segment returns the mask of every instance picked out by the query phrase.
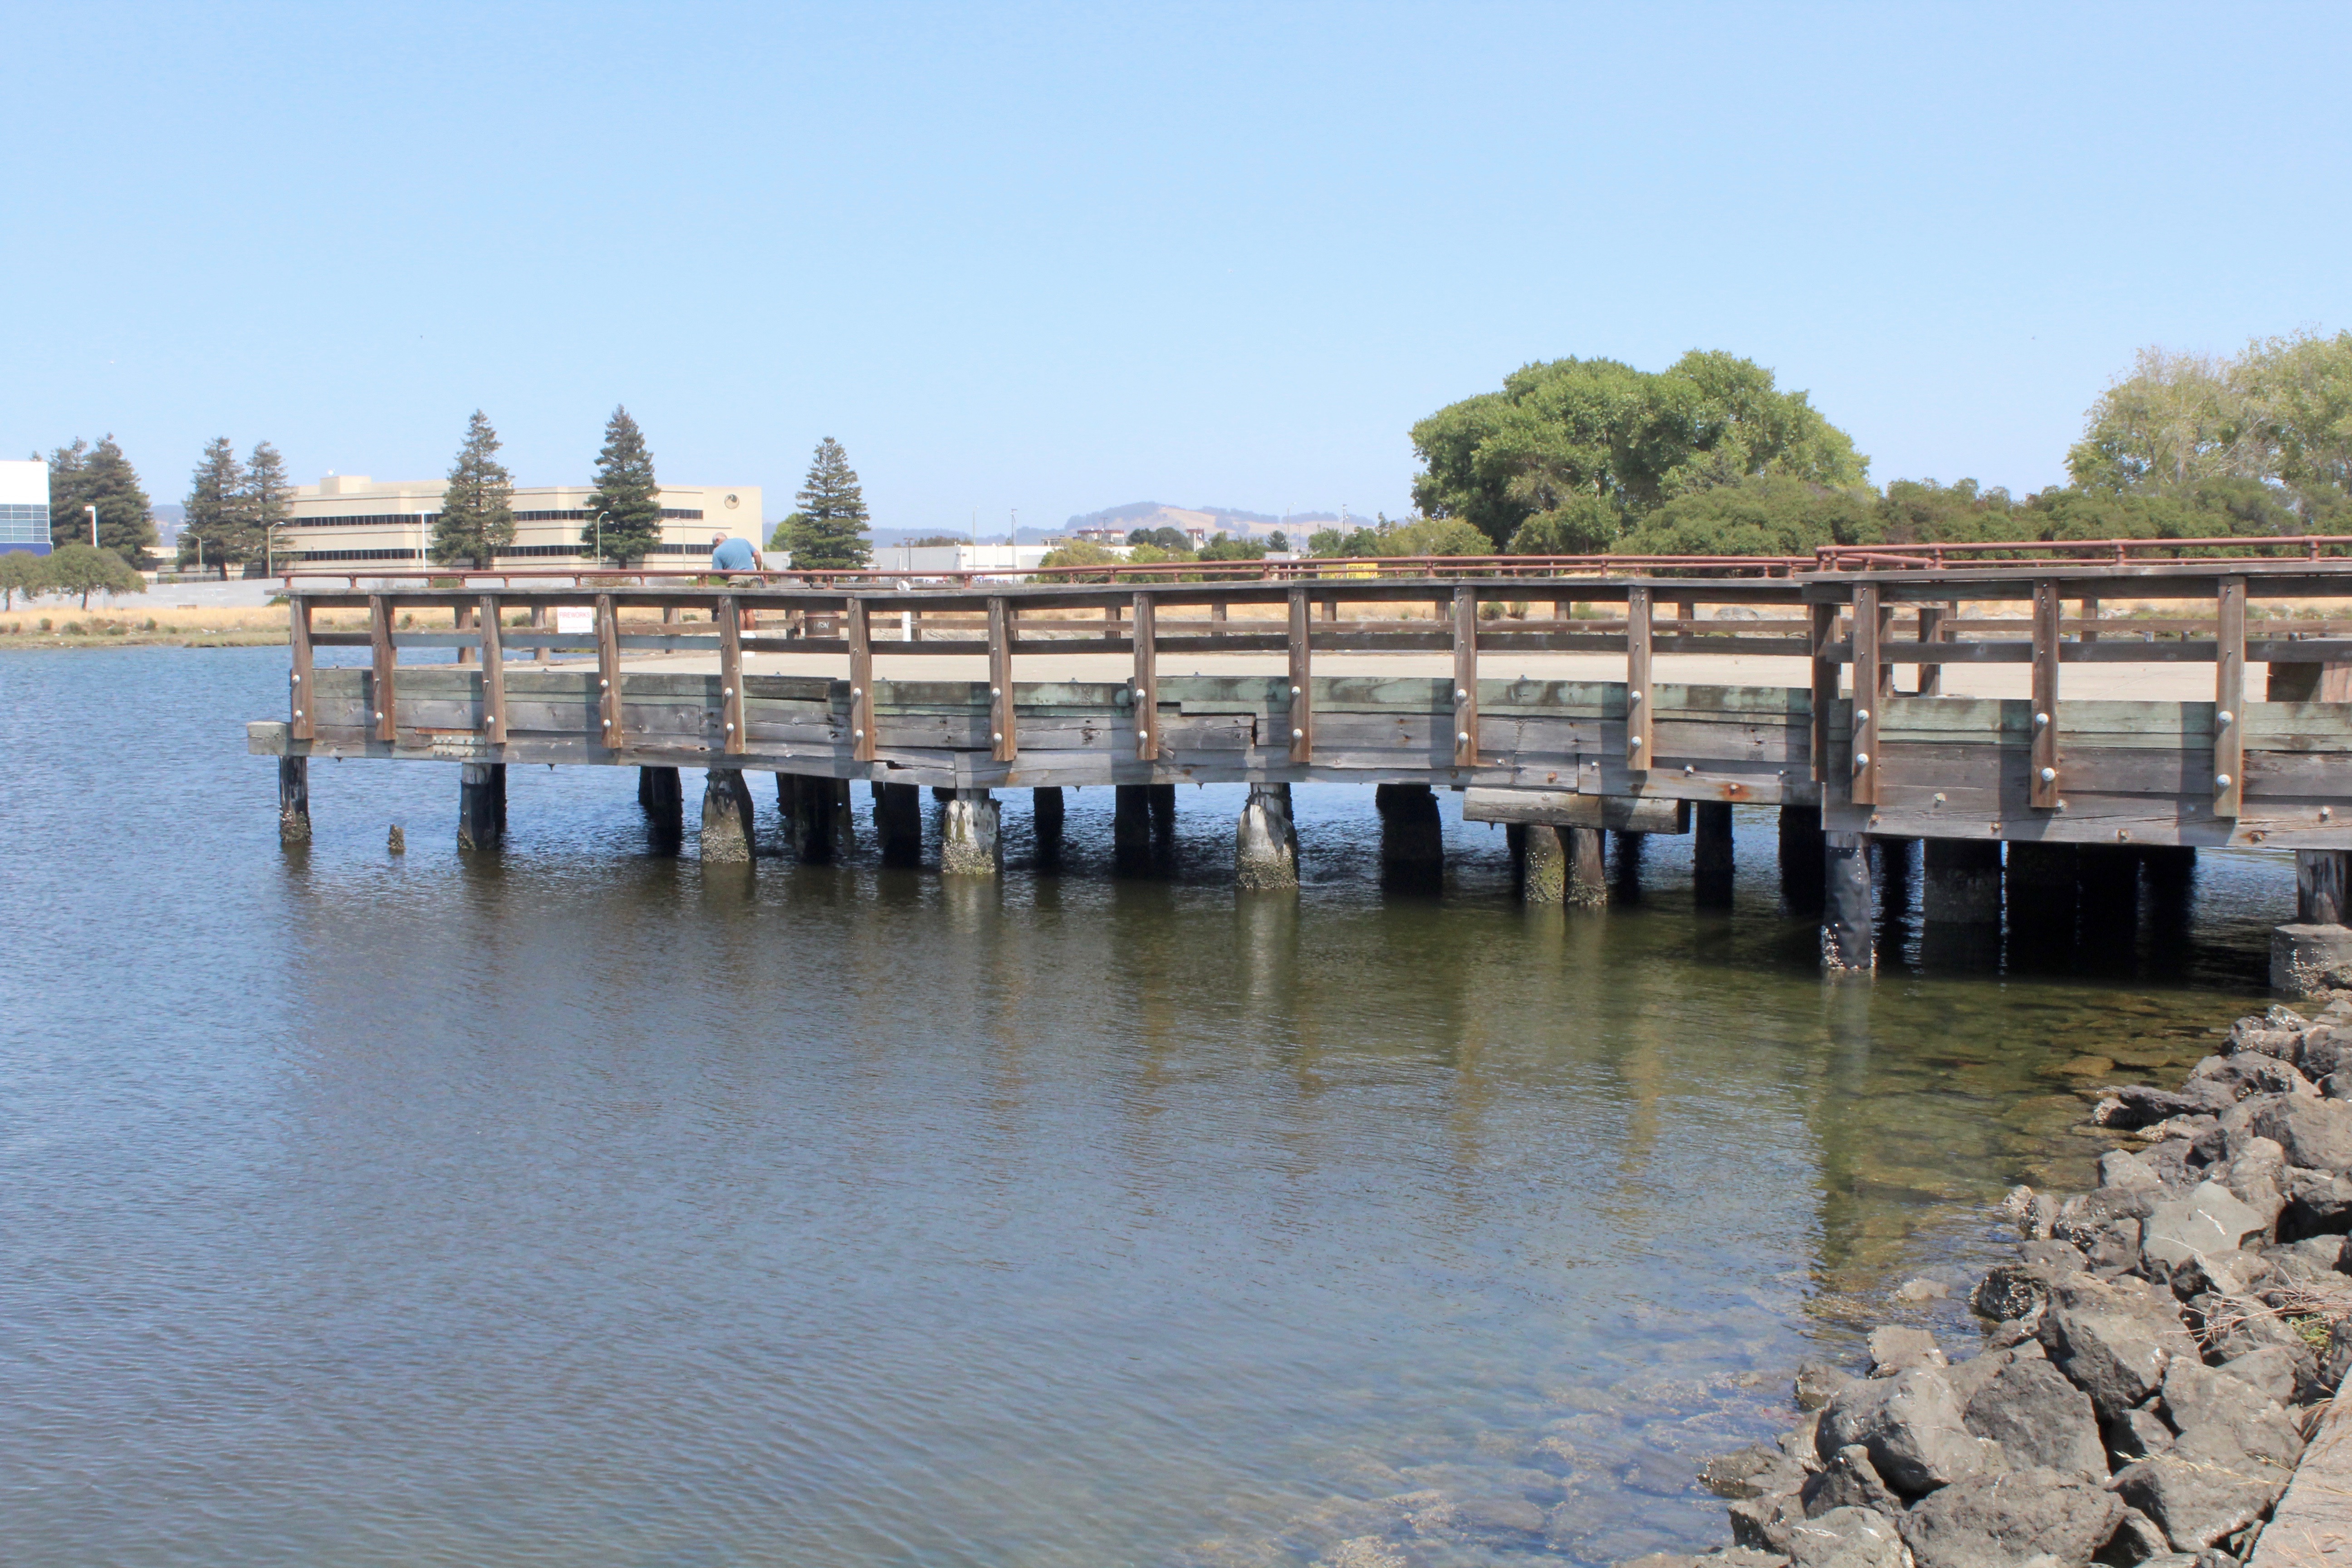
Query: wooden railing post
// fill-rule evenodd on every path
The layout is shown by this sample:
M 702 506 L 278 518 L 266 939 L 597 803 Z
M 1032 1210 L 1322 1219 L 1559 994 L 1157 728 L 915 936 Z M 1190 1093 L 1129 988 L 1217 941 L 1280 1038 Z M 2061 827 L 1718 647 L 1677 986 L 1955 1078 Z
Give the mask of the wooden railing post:
M 392 742 L 396 737 L 396 656 L 393 637 L 392 613 L 388 595 L 377 595 L 370 596 L 370 628 L 373 662 L 373 735 L 377 741 Z
M 483 701 L 483 731 L 486 741 L 493 744 L 504 744 L 507 738 L 507 716 L 499 601 L 496 595 L 481 595 L 476 612 L 480 628 Z
M 2217 584 L 2216 693 L 2213 729 L 2212 807 L 2216 817 L 2237 818 L 2242 812 L 2243 781 L 2244 660 L 2246 634 L 2247 579 L 2242 575 L 2225 575 Z
M 1654 737 L 1652 712 L 1652 648 L 1653 636 L 1652 589 L 1638 584 L 1628 588 L 1626 608 L 1627 663 L 1626 728 L 1625 758 L 1629 771 L 1649 770 Z
M 992 596 L 988 603 L 989 679 L 990 682 L 992 760 L 1008 763 L 1017 759 L 1018 746 L 1012 658 L 1013 612 L 1008 599 Z
M 853 761 L 869 763 L 877 759 L 876 708 L 868 609 L 865 600 L 852 597 L 845 600 L 843 616 L 844 630 L 848 646 Z
M 1132 600 L 1132 630 L 1134 674 L 1131 700 L 1133 706 L 1135 756 L 1139 761 L 1157 762 L 1162 748 L 1157 732 L 1156 607 L 1151 596 L 1139 591 Z
M 1477 765 L 1479 740 L 1477 625 L 1478 605 L 1475 590 L 1467 586 L 1457 588 L 1452 601 L 1454 670 L 1454 763 L 1458 767 Z
M 722 595 L 717 600 L 713 617 L 718 630 L 722 692 L 721 712 L 723 731 L 722 750 L 730 755 L 748 750 L 742 678 L 741 622 L 739 604 L 733 595 Z
M 1303 765 L 1312 762 L 1313 734 L 1309 597 L 1304 589 L 1292 589 L 1288 595 L 1289 761 Z
M 616 752 L 622 748 L 622 716 L 616 605 L 611 594 L 599 594 L 594 599 L 594 617 L 599 674 L 599 709 L 603 746 Z
M 1855 695 L 1853 712 L 1851 800 L 1859 805 L 1878 804 L 1879 760 L 1877 736 L 1885 686 L 1881 648 L 1882 620 L 1877 584 L 1858 583 L 1853 589 L 1853 683 Z
M 1839 690 L 1839 668 L 1832 654 L 1837 628 L 1838 606 L 1832 603 L 1816 603 L 1811 606 L 1811 637 L 1810 725 L 1811 776 L 1816 783 L 1828 782 L 1831 752 L 1830 719 Z
M 461 633 L 472 626 L 475 613 L 474 607 L 459 605 L 453 608 L 453 630 Z M 471 664 L 474 660 L 475 649 L 461 645 L 456 650 L 456 664 L 462 667 Z
M 2036 578 L 2033 589 L 2032 736 L 2028 804 L 2034 809 L 2056 809 L 2062 798 L 2063 767 L 2059 717 L 2062 605 L 2056 579 Z
M 289 738 L 307 742 L 315 738 L 313 706 L 314 663 L 311 638 L 311 606 L 302 598 L 295 597 L 289 600 L 291 661 L 289 686 Z
M 1924 645 L 1949 640 L 1945 626 L 1946 613 L 1942 606 L 1922 605 L 1919 609 L 1919 639 Z M 1923 663 L 1918 666 L 1917 693 L 1922 696 L 1941 695 L 1943 665 Z

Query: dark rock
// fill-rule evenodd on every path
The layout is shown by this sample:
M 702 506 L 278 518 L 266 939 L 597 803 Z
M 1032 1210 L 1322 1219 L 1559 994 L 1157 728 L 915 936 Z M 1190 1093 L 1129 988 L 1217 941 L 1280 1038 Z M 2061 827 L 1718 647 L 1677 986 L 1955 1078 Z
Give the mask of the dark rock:
M 2042 1468 L 2103 1482 L 2108 1475 L 2105 1447 L 2091 1400 L 2045 1360 L 2018 1358 L 2011 1361 L 1969 1401 L 1964 1418 L 1969 1432 L 2000 1443 L 2007 1464 L 2015 1468 Z
M 2052 1471 L 2037 1469 L 1968 1478 L 1930 1494 L 1906 1513 L 1900 1526 L 1919 1568 L 2052 1568 L 2057 1564 L 2084 1564 L 2109 1541 L 2124 1510 L 2116 1498 L 2100 1486 Z
M 1792 1527 L 1790 1556 L 1794 1568 L 1906 1568 L 1904 1542 L 1893 1518 L 1878 1510 L 1865 1507 L 1842 1507 Z
M 2255 1094 L 2298 1094 L 2315 1097 L 2319 1091 L 2310 1079 L 2287 1061 L 2256 1052 L 2227 1057 L 2210 1057 L 2198 1063 L 2189 1075 L 2189 1085 L 2211 1085 L 2227 1094 L 2231 1104 Z M 2213 1091 L 2200 1088 L 2184 1088 L 2184 1094 L 2203 1095 Z
M 2176 1551 L 2200 1552 L 2258 1520 L 2285 1488 L 2285 1473 L 2250 1475 L 2197 1458 L 2167 1452 L 2140 1459 L 2116 1474 L 2114 1485 L 2124 1501 L 2156 1521 Z
M 2154 1521 L 2137 1510 L 2126 1507 L 2114 1533 L 2095 1560 L 2107 1568 L 2139 1568 L 2152 1560 L 2170 1554 L 2170 1545 Z
M 1786 1568 L 1789 1559 L 1783 1554 L 1759 1552 L 1735 1546 L 1696 1556 L 1685 1556 L 1659 1552 L 1632 1559 L 1615 1564 L 1612 1568 Z
M 1997 1322 L 2011 1321 L 2036 1322 L 2052 1280 L 2087 1273 L 2090 1266 L 2083 1251 L 2069 1243 L 2053 1239 L 2029 1241 L 2021 1246 L 2019 1263 L 1994 1267 L 1978 1286 L 1969 1300 L 1974 1311 Z
M 1870 1376 L 1883 1378 L 1916 1366 L 1943 1367 L 1948 1363 L 1932 1333 L 1925 1330 L 1885 1325 L 1869 1333 L 1867 1346 L 1871 1360 Z
M 2282 1406 L 2311 1401 L 2326 1392 L 2318 1385 L 2316 1359 L 2307 1347 L 2294 1348 L 2283 1345 L 2267 1345 L 2252 1350 L 2224 1363 L 2220 1370 L 2242 1380 Z
M 2236 1098 L 2220 1085 L 2201 1091 L 2173 1091 L 2143 1085 L 2111 1086 L 2099 1091 L 2104 1097 L 2094 1110 L 2093 1119 L 2098 1123 L 2121 1130 L 2145 1128 L 2175 1117 L 2214 1114 Z
M 2261 1255 L 2242 1248 L 2210 1253 L 2192 1253 L 2184 1260 L 2170 1261 L 2152 1254 L 2144 1259 L 2146 1275 L 2151 1281 L 2169 1289 L 2177 1300 L 2186 1302 L 2204 1294 L 2242 1295 L 2258 1280 L 2269 1277 L 2272 1268 Z
M 2138 1155 L 2124 1150 L 2115 1150 L 2102 1156 L 2098 1162 L 2099 1187 L 2157 1187 L 2164 1184 L 2156 1171 Z
M 2341 1171 L 2352 1167 L 2352 1103 L 2285 1095 L 2266 1100 L 2246 1122 L 2247 1130 L 2255 1136 L 2269 1139 L 2280 1145 L 2288 1163 L 2300 1167 Z
M 1801 1495 L 1806 1517 L 1813 1518 L 1840 1508 L 1859 1507 L 1877 1510 L 1889 1515 L 1900 1514 L 1905 1505 L 1876 1472 L 1866 1449 L 1856 1444 L 1838 1450 L 1825 1461 L 1822 1470 L 1805 1480 Z
M 2153 1410 L 2134 1408 L 2103 1426 L 2103 1436 L 2109 1452 L 2127 1460 L 2171 1450 L 2175 1435 L 2168 1424 Z
M 2088 1238 L 2084 1251 L 2094 1273 L 2104 1276 L 2128 1271 L 2138 1263 L 2141 1254 L 2141 1224 L 2137 1219 L 2126 1218 L 2112 1221 L 2102 1226 Z
M 2302 1239 L 2325 1235 L 2341 1235 L 2352 1229 L 2352 1175 L 2331 1172 L 2289 1171 L 2283 1189 L 2286 1201 L 2276 1226 L 2281 1241 Z
M 2192 1184 L 2189 1161 L 2194 1146 L 2190 1137 L 2173 1137 L 2148 1146 L 2140 1152 L 2139 1157 L 2166 1186 L 2178 1187 Z
M 2291 1468 L 2302 1453 L 2303 1443 L 2284 1408 L 2258 1387 L 2228 1372 L 2179 1359 L 2168 1370 L 2163 1390 L 2166 1411 L 2179 1436 L 2174 1451 L 2246 1469 L 2249 1459 Z
M 2288 1062 L 2294 1061 L 2300 1051 L 2304 1035 L 2311 1026 L 2298 1017 L 2292 1025 L 2280 1025 L 2249 1017 L 2240 1019 L 2231 1032 L 2228 1046 L 2230 1054 L 2252 1053 L 2273 1057 Z
M 2341 1068 L 2319 1080 L 2320 1092 L 2326 1099 L 2340 1101 L 2352 1100 L 2352 1068 Z
M 1796 1405 L 1801 1410 L 1818 1410 L 1827 1404 L 1842 1388 L 1855 1380 L 1852 1374 L 1827 1363 L 1807 1362 L 1800 1365 L 1795 1378 L 1794 1395 Z
M 2155 1205 L 2144 1226 L 2141 1246 L 2151 1265 L 2163 1265 L 2168 1270 L 2200 1256 L 2240 1249 L 2248 1238 L 2263 1236 L 2267 1225 L 2265 1218 L 2215 1181 L 2209 1180 L 2200 1184 L 2184 1197 Z
M 1947 1379 L 1937 1369 L 1915 1368 L 1888 1378 L 1864 1380 L 1842 1391 L 1822 1412 L 1815 1446 L 1824 1461 L 1839 1449 L 1856 1443 L 1867 1449 L 1874 1468 L 1892 1489 L 1913 1497 L 2000 1464 L 1999 1449 L 1966 1430 L 1962 1410 Z
M 1792 1527 L 1805 1521 L 1801 1500 L 1795 1491 L 1733 1501 L 1727 1510 L 1735 1544 L 1753 1550 L 1787 1554 Z
M 1964 1410 L 1976 1395 L 2008 1366 L 2020 1358 L 2046 1362 L 2046 1355 L 2037 1341 L 2021 1336 L 2007 1345 L 1988 1345 L 1984 1353 L 1948 1369 L 1945 1375 Z
M 2168 1363 L 2174 1356 L 2198 1357 L 2197 1346 L 2189 1335 L 2168 1294 L 2159 1297 L 2142 1281 L 2126 1279 L 2108 1282 L 2078 1276 L 2054 1282 L 2038 1335 L 2054 1364 L 2089 1395 L 2103 1420 L 2115 1420 L 2158 1391 Z
M 2352 1029 L 2323 1025 L 2305 1031 L 2297 1061 L 2304 1076 L 2316 1083 L 2352 1067 Z
M 1819 1467 L 1817 1435 L 1822 1414 L 1817 1410 L 1805 1413 L 1796 1425 L 1780 1436 L 1779 1443 L 1784 1453 L 1809 1469 Z
M 2197 1328 L 2199 1338 L 2217 1361 L 2228 1362 L 2258 1349 L 2275 1346 L 2291 1352 L 2309 1353 L 2309 1347 L 2265 1302 L 2251 1297 L 2209 1294 L 2194 1297 L 2188 1305 L 2188 1316 Z
M 1698 1481 L 1709 1490 L 1727 1499 L 1751 1498 L 1795 1489 L 1802 1484 L 1806 1475 L 1801 1467 L 1778 1449 L 1759 1445 L 1706 1460 L 1698 1470 Z

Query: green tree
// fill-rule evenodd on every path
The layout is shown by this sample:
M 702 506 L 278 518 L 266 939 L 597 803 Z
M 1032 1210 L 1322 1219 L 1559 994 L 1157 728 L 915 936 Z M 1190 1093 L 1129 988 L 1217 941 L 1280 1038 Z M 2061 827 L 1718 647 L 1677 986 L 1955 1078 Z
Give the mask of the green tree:
M 246 462 L 246 484 L 240 500 L 241 525 L 247 539 L 248 560 L 257 555 L 267 562 L 273 552 L 278 531 L 289 520 L 294 488 L 287 474 L 282 457 L 268 441 L 257 441 Z
M 241 513 L 247 475 L 228 437 L 220 437 L 208 443 L 193 475 L 184 504 L 186 515 L 179 536 L 178 561 L 184 565 L 199 562 L 222 566 L 248 558 Z
M 2087 413 L 2085 435 L 2068 453 L 2069 474 L 2079 489 L 2111 492 L 2188 484 L 2210 479 L 2263 477 L 2268 466 L 2259 416 L 2242 365 L 2210 355 L 2148 348 L 2137 353 L 2133 372 L 2108 386 Z
M 16 597 L 20 595 L 29 603 L 34 596 L 47 588 L 49 580 L 47 566 L 47 558 L 27 550 L 16 550 L 0 552 L 0 610 L 14 609 Z
M 145 580 L 116 550 L 92 547 L 85 543 L 72 543 L 55 547 L 47 560 L 47 587 L 62 595 L 79 595 L 81 607 L 87 611 L 92 591 L 118 595 L 146 592 Z M 100 530 L 104 538 L 105 514 L 101 510 Z
M 1162 526 L 1156 529 L 1137 528 L 1131 531 L 1127 540 L 1129 545 L 1151 545 L 1166 551 L 1189 552 L 1192 548 L 1190 535 L 1174 526 Z
M 1269 534 L 1266 543 L 1269 552 L 1287 553 L 1292 548 L 1286 535 L 1283 531 L 1277 530 Z
M 1819 545 L 1880 542 L 1883 524 L 1874 497 L 1865 489 L 1838 489 L 1786 475 L 1763 473 L 1731 483 L 1694 490 L 1671 500 L 1648 515 L 1617 543 L 1619 552 L 1632 554 L 1810 555 Z
M 1455 518 L 1477 527 L 1496 549 L 1511 543 L 1532 519 L 1549 520 L 1528 536 L 1525 549 L 1568 552 L 1603 549 L 1618 531 L 1675 497 L 1761 475 L 1780 475 L 1834 489 L 1861 484 L 1868 465 L 1847 436 L 1811 407 L 1805 394 L 1777 389 L 1771 372 L 1727 353 L 1692 351 L 1662 373 L 1643 373 L 1616 361 L 1571 359 L 1529 364 L 1506 379 L 1503 389 L 1453 404 L 1412 426 L 1412 437 L 1424 470 L 1414 483 L 1413 499 L 1428 518 Z
M 776 552 L 791 552 L 797 531 L 805 520 L 803 513 L 794 511 L 778 523 L 772 531 L 767 548 Z M 963 542 L 960 539 L 952 542 L 960 543 Z
M 602 558 L 623 567 L 642 559 L 660 540 L 660 510 L 653 461 L 639 426 L 624 407 L 616 407 L 607 425 L 596 470 L 596 490 L 589 497 L 580 542 L 591 551 L 599 548 L 600 521 Z
M 2265 446 L 2269 473 L 2306 500 L 2306 513 L 2315 506 L 2333 509 L 2352 494 L 2352 331 L 2339 331 L 2330 339 L 2308 332 L 2258 341 L 2243 358 L 2242 381 L 2257 412 L 2258 435 Z
M 1087 540 L 1072 540 L 1046 553 L 1040 563 L 1041 567 L 1115 566 L 1120 563 L 1120 558 L 1107 547 Z M 1038 580 L 1066 582 L 1108 582 L 1114 580 L 1109 571 L 1098 574 L 1089 573 L 1067 577 Z
M 822 569 L 859 569 L 870 563 L 869 521 L 857 475 L 848 466 L 843 447 L 829 436 L 819 442 L 802 489 L 794 497 L 798 506 L 791 543 L 794 566 Z
M 511 475 L 496 458 L 501 443 L 483 411 L 478 409 L 471 416 L 466 437 L 451 469 L 434 531 L 432 552 L 435 562 L 448 565 L 469 561 L 478 569 L 489 569 L 498 552 L 512 544 L 515 533 Z M 609 544 L 612 535 L 608 525 L 605 537 Z
M 78 437 L 70 446 L 60 446 L 48 455 L 51 539 L 54 547 L 80 541 L 87 542 L 89 537 L 89 519 L 83 509 L 89 499 L 89 443 Z
M 1267 546 L 1254 541 L 1222 533 L 1205 545 L 1197 554 L 1200 561 L 1244 561 L 1262 560 L 1267 552 Z
M 83 478 L 83 500 L 99 508 L 99 546 L 115 552 L 124 561 L 136 566 L 148 553 L 157 540 L 150 502 L 131 466 L 110 433 L 90 448 Z

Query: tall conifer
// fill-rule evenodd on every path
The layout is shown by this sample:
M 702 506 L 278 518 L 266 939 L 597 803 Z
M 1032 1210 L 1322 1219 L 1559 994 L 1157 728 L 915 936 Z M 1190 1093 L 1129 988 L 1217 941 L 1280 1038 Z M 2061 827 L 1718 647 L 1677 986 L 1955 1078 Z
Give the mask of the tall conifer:
M 83 508 L 89 498 L 89 443 L 78 437 L 70 446 L 61 446 L 48 454 L 51 542 L 53 548 L 78 542 L 89 542 L 89 528 Z
M 224 565 L 250 558 L 240 514 L 247 475 L 227 436 L 208 442 L 192 476 L 177 555 L 182 564 Z
M 267 440 L 257 442 L 247 461 L 245 488 L 240 499 L 240 523 L 247 539 L 247 560 L 258 556 L 267 561 L 273 552 L 277 531 L 290 517 L 293 489 L 280 455 Z
M 595 491 L 589 499 L 580 542 L 591 552 L 599 548 L 599 513 L 604 514 L 600 524 L 602 558 L 620 566 L 641 561 L 660 539 L 660 510 L 653 461 L 639 426 L 624 407 L 616 407 L 606 427 L 604 444 L 599 454 Z
M 516 530 L 511 506 L 512 485 L 509 471 L 496 460 L 500 443 L 485 414 L 478 409 L 471 417 L 466 437 L 450 473 L 433 541 L 433 558 L 446 565 L 469 560 L 478 570 L 491 567 L 496 552 L 511 545 Z
M 110 434 L 100 440 L 89 454 L 83 500 L 99 508 L 99 546 L 114 552 L 131 565 L 138 565 L 157 540 L 150 503 L 134 469 Z
M 798 521 L 791 534 L 793 566 L 824 569 L 862 569 L 870 563 L 869 520 L 857 475 L 848 466 L 843 447 L 829 436 L 817 446 L 802 490 L 796 496 Z

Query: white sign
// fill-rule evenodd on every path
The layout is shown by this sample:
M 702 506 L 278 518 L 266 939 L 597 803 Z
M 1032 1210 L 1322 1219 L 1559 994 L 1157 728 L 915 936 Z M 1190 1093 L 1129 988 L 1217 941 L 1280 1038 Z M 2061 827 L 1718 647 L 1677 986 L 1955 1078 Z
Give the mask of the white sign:
M 593 609 L 586 606 L 562 606 L 555 610 L 556 624 L 555 628 L 558 633 L 590 634 L 593 632 Z

